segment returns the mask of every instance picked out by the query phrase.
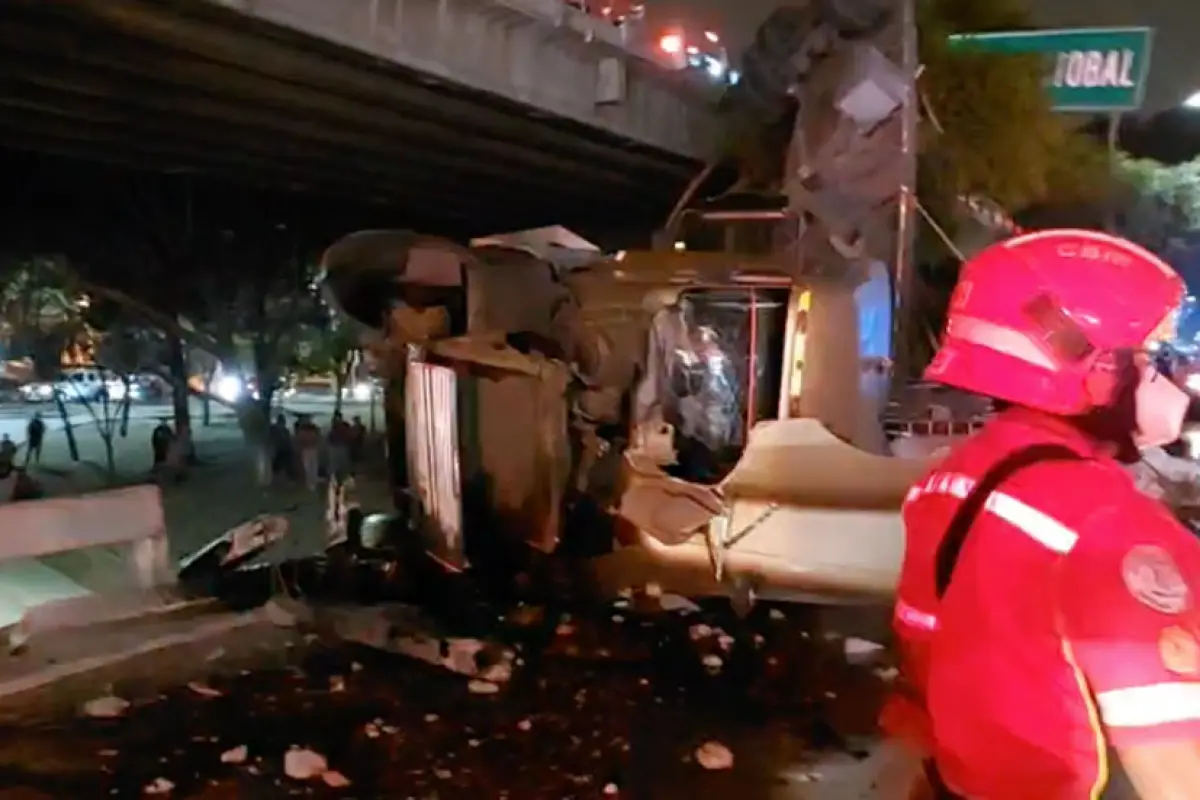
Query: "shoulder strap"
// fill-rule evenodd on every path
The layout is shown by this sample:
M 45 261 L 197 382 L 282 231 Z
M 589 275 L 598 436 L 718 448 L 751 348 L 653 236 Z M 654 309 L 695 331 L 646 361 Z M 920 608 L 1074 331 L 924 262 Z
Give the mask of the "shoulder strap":
M 1086 460 L 1083 456 L 1062 444 L 1037 444 L 1015 451 L 996 463 L 975 485 L 967 495 L 952 518 L 937 550 L 935 564 L 935 581 L 936 593 L 939 600 L 943 597 L 949 586 L 959 559 L 975 521 L 982 510 L 989 496 L 1001 485 L 1019 471 L 1039 463 L 1055 461 L 1071 461 Z

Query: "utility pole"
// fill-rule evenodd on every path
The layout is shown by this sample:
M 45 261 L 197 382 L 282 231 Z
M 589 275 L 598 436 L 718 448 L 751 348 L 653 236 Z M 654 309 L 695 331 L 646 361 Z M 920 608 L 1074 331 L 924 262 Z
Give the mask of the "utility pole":
M 1105 228 L 1110 233 L 1117 233 L 1118 194 L 1119 184 L 1118 176 L 1119 141 L 1121 118 L 1121 112 L 1115 111 L 1109 115 L 1107 131 L 1108 187 L 1108 191 L 1105 206 Z
M 901 110 L 902 118 L 900 130 L 899 157 L 903 160 L 901 183 L 897 191 L 896 232 L 894 257 L 893 352 L 892 380 L 894 389 L 903 387 L 915 362 L 911 344 L 915 340 L 913 326 L 919 323 L 912 311 L 915 300 L 916 276 L 912 261 L 916 230 L 916 218 L 913 212 L 916 199 L 919 102 L 917 79 L 919 66 L 915 0 L 896 0 L 900 5 L 899 29 L 901 65 L 908 87 Z

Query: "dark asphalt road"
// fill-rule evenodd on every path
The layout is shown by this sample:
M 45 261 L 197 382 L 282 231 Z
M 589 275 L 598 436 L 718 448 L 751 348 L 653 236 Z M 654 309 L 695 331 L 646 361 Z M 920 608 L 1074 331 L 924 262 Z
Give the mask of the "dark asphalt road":
M 521 800 L 609 797 L 673 800 L 841 797 L 818 789 L 821 778 L 806 763 L 837 750 L 860 758 L 886 684 L 876 668 L 847 666 L 842 641 L 810 610 L 790 608 L 786 620 L 764 608 L 740 626 L 718 609 L 685 616 L 661 613 L 644 616 L 623 608 L 589 615 L 589 621 L 542 625 L 542 640 L 527 635 L 513 680 L 494 695 L 471 694 L 463 677 L 407 659 L 336 643 L 315 642 L 293 655 L 291 667 L 210 679 L 219 696 L 205 697 L 185 687 L 139 700 L 136 687 L 115 687 L 117 693 L 136 702 L 128 715 L 109 721 L 81 717 L 0 731 L 0 798 L 59 798 L 140 797 L 160 777 L 174 785 L 169 798 L 269 798 L 293 796 L 426 799 L 509 798 Z M 283 775 L 283 753 L 291 746 L 310 747 L 351 782 L 343 789 L 292 780 Z M 731 771 L 708 771 L 694 762 L 695 749 L 709 739 L 725 744 L 736 757 Z M 221 754 L 245 745 L 248 756 L 243 764 L 222 763 Z M 730 648 L 725 632 L 739 632 L 740 643 Z

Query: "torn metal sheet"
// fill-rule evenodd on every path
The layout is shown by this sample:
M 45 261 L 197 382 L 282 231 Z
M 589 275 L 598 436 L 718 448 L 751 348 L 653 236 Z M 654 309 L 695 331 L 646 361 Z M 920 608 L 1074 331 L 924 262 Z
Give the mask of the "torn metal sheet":
M 179 580 L 186 584 L 217 571 L 228 571 L 245 565 L 253 558 L 284 538 L 289 532 L 289 524 L 286 518 L 278 515 L 261 515 L 231 528 L 192 554 L 181 559 L 179 567 Z

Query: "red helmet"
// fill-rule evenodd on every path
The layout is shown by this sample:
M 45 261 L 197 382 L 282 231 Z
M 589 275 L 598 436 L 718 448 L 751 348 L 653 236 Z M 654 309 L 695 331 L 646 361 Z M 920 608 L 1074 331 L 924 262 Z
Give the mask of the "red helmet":
M 1182 300 L 1186 284 L 1165 262 L 1133 243 L 1103 233 L 1080 230 L 1048 230 L 1020 236 L 992 245 L 965 263 L 949 307 L 947 322 L 940 349 L 925 373 L 926 379 L 1059 415 L 1075 415 L 1110 403 L 1115 385 L 1112 353 L 1124 349 L 1141 349 L 1169 321 Z

